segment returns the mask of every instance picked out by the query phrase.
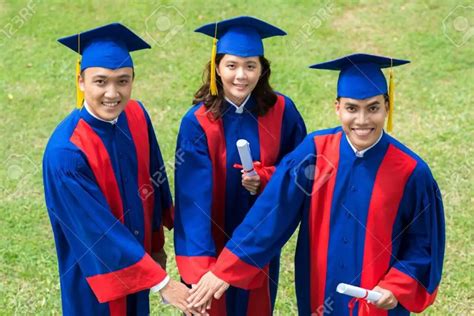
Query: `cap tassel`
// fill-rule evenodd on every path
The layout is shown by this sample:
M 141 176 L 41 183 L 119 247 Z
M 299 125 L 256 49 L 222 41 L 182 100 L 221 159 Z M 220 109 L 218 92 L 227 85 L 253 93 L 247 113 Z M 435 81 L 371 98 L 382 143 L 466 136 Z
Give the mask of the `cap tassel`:
M 216 64 L 217 44 L 217 37 L 216 39 L 217 31 L 217 24 L 216 22 L 215 30 L 215 34 L 213 40 L 213 44 L 211 53 L 210 70 L 210 93 L 213 97 L 214 96 L 218 95 L 218 92 L 216 80 Z
M 393 72 L 392 68 L 390 68 L 389 77 L 389 109 L 387 123 L 387 130 L 389 133 L 392 132 L 393 128 L 393 123 L 394 103 L 394 92 L 395 86 Z
M 80 89 L 79 80 L 81 69 L 81 59 L 80 57 L 77 61 L 76 66 L 75 81 L 76 79 L 76 107 L 79 109 L 81 109 L 83 105 L 84 97 L 84 92 Z

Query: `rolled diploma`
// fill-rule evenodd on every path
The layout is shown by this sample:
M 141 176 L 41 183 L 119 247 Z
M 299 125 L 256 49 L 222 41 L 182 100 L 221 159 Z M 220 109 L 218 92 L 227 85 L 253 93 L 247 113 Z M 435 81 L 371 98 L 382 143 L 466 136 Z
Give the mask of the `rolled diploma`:
M 373 302 L 378 300 L 382 295 L 381 293 L 374 291 L 369 290 L 359 287 L 343 283 L 339 283 L 336 289 L 337 292 L 343 294 L 358 298 L 364 298 L 369 301 Z
M 243 139 L 239 139 L 236 143 L 240 158 L 243 168 L 244 172 L 249 176 L 253 176 L 257 175 L 256 171 L 254 170 L 253 161 L 251 154 L 249 143 L 247 140 Z M 256 194 L 251 192 L 252 196 Z

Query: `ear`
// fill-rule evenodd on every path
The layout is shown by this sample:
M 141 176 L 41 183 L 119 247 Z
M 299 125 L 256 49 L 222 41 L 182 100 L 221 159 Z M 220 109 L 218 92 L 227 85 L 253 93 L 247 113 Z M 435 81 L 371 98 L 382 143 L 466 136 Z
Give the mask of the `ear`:
M 385 101 L 384 103 L 386 112 L 385 115 L 386 116 L 388 116 L 389 111 L 390 107 L 390 105 L 389 101 Z
M 79 75 L 78 81 L 80 90 L 83 92 L 85 91 L 85 81 L 82 75 Z
M 219 77 L 221 76 L 219 66 L 221 64 L 216 64 L 216 72 Z
M 335 112 L 339 117 L 340 113 L 340 109 L 341 105 L 339 100 L 338 102 L 337 98 L 334 103 L 335 107 Z

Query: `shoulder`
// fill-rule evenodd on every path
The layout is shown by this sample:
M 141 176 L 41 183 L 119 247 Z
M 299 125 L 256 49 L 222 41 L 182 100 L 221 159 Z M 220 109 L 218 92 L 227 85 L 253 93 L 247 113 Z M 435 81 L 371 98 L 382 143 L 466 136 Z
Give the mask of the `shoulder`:
M 312 137 L 313 140 L 315 137 L 328 136 L 337 136 L 343 132 L 342 127 L 339 126 L 331 128 L 318 130 L 307 135 Z
M 201 103 L 191 106 L 183 116 L 181 121 L 179 135 L 186 135 L 190 136 L 197 133 L 201 135 L 204 131 L 198 119 L 198 116 L 204 116 L 206 113 L 206 109 L 203 103 Z
M 422 159 L 419 155 L 396 139 L 390 135 L 386 134 L 388 138 L 389 143 L 405 155 L 408 159 L 412 159 L 416 164 L 413 173 L 413 178 L 417 179 L 421 179 L 421 178 L 425 179 L 430 178 L 428 179 L 433 179 L 432 175 L 431 170 L 426 161 Z

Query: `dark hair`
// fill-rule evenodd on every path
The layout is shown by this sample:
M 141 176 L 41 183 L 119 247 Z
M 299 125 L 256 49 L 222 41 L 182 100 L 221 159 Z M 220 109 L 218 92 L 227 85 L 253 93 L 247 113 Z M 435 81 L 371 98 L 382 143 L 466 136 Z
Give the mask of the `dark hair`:
M 210 94 L 210 62 L 208 62 L 203 73 L 203 84 L 194 95 L 193 104 L 195 105 L 202 102 L 212 115 L 214 119 L 219 119 L 223 114 L 223 105 L 224 95 L 222 83 L 220 76 L 216 73 L 216 80 L 218 91 L 218 95 L 214 96 Z M 272 106 L 273 107 L 278 97 L 271 87 L 269 82 L 269 78 L 271 74 L 270 63 L 264 56 L 258 56 L 262 67 L 261 75 L 256 86 L 251 93 L 255 96 L 257 103 L 256 109 L 254 111 L 258 116 L 262 116 L 266 114 Z M 225 54 L 216 54 L 216 66 L 218 66 Z
M 390 103 L 389 101 L 389 97 L 388 93 L 384 93 L 386 94 L 383 94 L 384 100 L 384 102 Z M 338 96 L 337 95 L 336 99 L 339 103 L 340 102 L 340 98 L 342 97 Z M 389 105 L 390 107 L 390 104 Z

